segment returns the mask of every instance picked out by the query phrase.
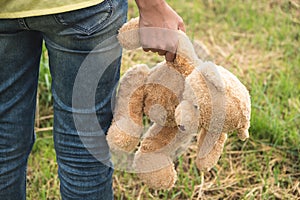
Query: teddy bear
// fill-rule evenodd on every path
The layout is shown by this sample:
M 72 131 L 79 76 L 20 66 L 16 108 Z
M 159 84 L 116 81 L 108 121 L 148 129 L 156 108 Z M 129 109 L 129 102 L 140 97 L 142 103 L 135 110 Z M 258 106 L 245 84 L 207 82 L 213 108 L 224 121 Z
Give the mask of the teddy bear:
M 117 159 L 120 165 L 125 165 L 124 169 L 130 169 L 137 174 L 145 184 L 154 189 L 169 189 L 174 186 L 177 176 L 173 160 L 188 147 L 195 134 L 198 136 L 197 143 L 198 148 L 196 164 L 199 170 L 210 170 L 217 162 L 222 152 L 228 132 L 237 131 L 240 139 L 244 140 L 249 137 L 248 131 L 250 124 L 250 96 L 248 90 L 234 75 L 224 68 L 211 62 L 203 62 L 196 54 L 192 44 L 184 32 L 177 31 L 178 43 L 176 57 L 173 62 L 162 62 L 151 68 L 144 64 L 139 64 L 129 69 L 123 76 L 119 85 L 115 104 L 113 121 L 108 131 L 107 140 L 112 153 Z M 140 47 L 138 17 L 126 23 L 119 31 L 118 38 L 121 45 L 126 49 L 132 50 Z M 145 130 L 145 115 L 151 121 L 149 129 Z

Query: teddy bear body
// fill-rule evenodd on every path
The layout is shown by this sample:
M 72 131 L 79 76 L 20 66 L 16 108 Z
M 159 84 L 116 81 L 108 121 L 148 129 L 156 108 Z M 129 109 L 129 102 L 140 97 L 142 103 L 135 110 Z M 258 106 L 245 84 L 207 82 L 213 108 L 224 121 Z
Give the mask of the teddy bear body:
M 195 69 L 186 79 L 182 102 L 176 107 L 176 121 L 182 131 L 187 133 L 200 131 L 198 139 L 198 146 L 197 167 L 201 170 L 208 170 L 215 165 L 220 155 L 221 151 L 214 150 L 214 147 L 222 149 L 227 137 L 226 133 L 231 132 L 236 130 L 240 139 L 244 140 L 249 137 L 248 130 L 250 126 L 250 113 L 251 109 L 250 104 L 250 97 L 246 88 L 234 75 L 224 68 L 216 65 L 210 62 L 205 62 L 200 67 Z M 189 115 L 193 116 L 192 120 L 185 117 Z M 213 154 L 216 159 L 211 159 Z M 218 139 L 217 143 L 214 142 Z
M 115 105 L 113 122 L 108 132 L 107 139 L 112 152 L 117 152 L 116 155 L 124 155 L 134 152 L 134 157 L 131 165 L 134 170 L 145 183 L 152 188 L 165 189 L 173 187 L 176 180 L 176 171 L 173 164 L 173 159 L 187 147 L 194 135 L 198 134 L 198 154 L 196 162 L 197 166 L 200 170 L 208 170 L 216 164 L 222 152 L 227 137 L 226 133 L 237 130 L 240 138 L 244 139 L 248 137 L 248 132 L 250 116 L 250 97 L 246 88 L 235 76 L 225 69 L 210 62 L 204 62 L 198 58 L 191 43 L 184 33 L 179 32 L 177 56 L 174 62 L 162 62 L 150 69 L 144 64 L 137 65 L 126 72 L 121 80 Z M 123 48 L 132 49 L 140 47 L 138 29 L 138 19 L 130 21 L 120 29 L 118 38 Z M 145 132 L 143 122 L 144 115 L 151 120 L 151 127 Z

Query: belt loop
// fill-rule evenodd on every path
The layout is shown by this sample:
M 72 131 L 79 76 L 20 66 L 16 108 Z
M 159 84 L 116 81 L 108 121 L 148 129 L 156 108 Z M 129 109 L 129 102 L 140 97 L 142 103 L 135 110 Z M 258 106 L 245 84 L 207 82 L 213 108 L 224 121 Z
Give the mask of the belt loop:
M 29 30 L 30 29 L 26 23 L 25 18 L 20 18 L 19 17 L 18 22 L 21 28 Z

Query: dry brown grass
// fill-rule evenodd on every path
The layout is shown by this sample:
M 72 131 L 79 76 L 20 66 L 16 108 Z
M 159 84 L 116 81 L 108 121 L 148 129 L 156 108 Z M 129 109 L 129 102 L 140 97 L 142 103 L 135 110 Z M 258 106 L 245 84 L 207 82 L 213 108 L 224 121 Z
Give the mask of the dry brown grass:
M 118 172 L 114 179 L 114 187 L 120 199 L 183 199 L 241 199 L 242 197 L 245 199 L 300 199 L 300 171 L 299 164 L 294 162 L 299 160 L 299 152 L 281 147 L 272 147 L 261 142 L 250 139 L 245 143 L 238 141 L 235 136 L 231 136 L 228 141 L 223 154 L 218 164 L 209 172 L 204 172 L 204 182 L 201 182 L 201 175 L 195 167 L 194 161 L 196 157 L 196 144 L 192 144 L 176 163 L 179 174 L 179 180 L 171 191 L 157 191 L 149 189 L 141 183 L 135 175 L 129 174 L 122 172 Z M 191 193 L 187 192 L 187 186 L 193 192 Z

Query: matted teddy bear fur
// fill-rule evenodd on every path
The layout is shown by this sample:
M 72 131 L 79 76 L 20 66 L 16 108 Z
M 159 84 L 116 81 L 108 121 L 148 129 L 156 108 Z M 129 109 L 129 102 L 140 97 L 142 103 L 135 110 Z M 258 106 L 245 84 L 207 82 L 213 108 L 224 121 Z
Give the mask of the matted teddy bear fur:
M 119 155 L 135 152 L 133 163 L 129 163 L 137 174 L 148 186 L 158 189 L 168 189 L 174 186 L 177 177 L 173 162 L 178 153 L 184 151 L 195 134 L 198 134 L 198 154 L 196 162 L 197 166 L 200 170 L 209 170 L 216 164 L 222 152 L 228 133 L 236 130 L 240 138 L 244 140 L 249 137 L 248 131 L 250 124 L 250 98 L 249 93 L 243 84 L 232 74 L 227 70 L 210 62 L 204 62 L 198 58 L 188 37 L 182 32 L 178 31 L 178 47 L 175 62 L 163 62 L 150 69 L 147 65 L 141 64 L 131 68 L 122 77 L 118 91 L 112 124 L 108 132 L 107 139 L 112 152 Z M 120 29 L 118 38 L 122 46 L 127 49 L 135 49 L 141 46 L 139 39 L 138 19 L 133 19 L 127 23 Z M 151 127 L 144 133 L 143 119 L 146 115 L 152 122 Z

